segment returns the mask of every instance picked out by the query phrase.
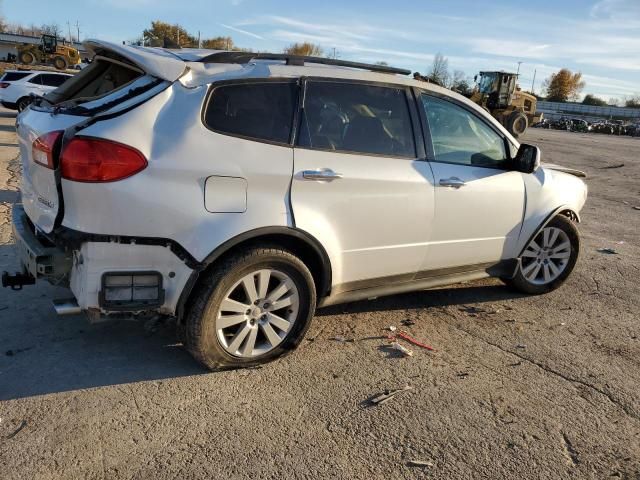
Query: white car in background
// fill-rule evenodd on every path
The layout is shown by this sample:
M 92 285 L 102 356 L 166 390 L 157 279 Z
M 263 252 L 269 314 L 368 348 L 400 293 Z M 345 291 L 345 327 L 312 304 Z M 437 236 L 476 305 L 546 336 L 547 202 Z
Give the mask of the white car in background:
M 21 111 L 31 103 L 32 99 L 31 94 L 42 96 L 62 85 L 65 81 L 72 77 L 72 75 L 48 71 L 22 70 L 7 70 L 0 79 L 0 104 L 6 108 Z
M 469 100 L 449 90 L 408 78 L 405 70 L 326 59 L 255 53 L 156 49 L 90 41 L 84 45 L 96 54 L 92 64 L 19 115 L 16 122 L 23 166 L 22 203 L 13 207 L 13 226 L 23 271 L 3 274 L 3 284 L 17 290 L 39 278 L 70 287 L 73 298 L 55 303 L 58 314 L 87 312 L 89 318 L 170 316 L 176 319 L 188 351 L 210 369 L 249 366 L 271 360 L 296 348 L 307 330 L 317 307 L 495 276 L 524 293 L 539 294 L 559 288 L 577 263 L 580 240 L 575 224 L 588 194 L 580 173 L 555 166 L 541 167 L 538 147 L 518 143 L 493 117 Z

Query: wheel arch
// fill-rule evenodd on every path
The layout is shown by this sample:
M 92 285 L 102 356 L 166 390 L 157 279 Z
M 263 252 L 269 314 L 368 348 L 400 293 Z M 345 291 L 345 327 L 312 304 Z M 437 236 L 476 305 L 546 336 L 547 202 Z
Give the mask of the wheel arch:
M 186 306 L 201 278 L 205 274 L 226 258 L 238 251 L 259 244 L 268 244 L 283 247 L 295 254 L 307 265 L 313 277 L 319 299 L 329 294 L 332 282 L 332 271 L 330 259 L 325 249 L 317 239 L 305 231 L 296 228 L 275 226 L 255 229 L 236 236 L 226 241 L 211 252 L 201 263 L 199 267 L 193 271 L 182 292 L 176 308 L 176 316 L 179 322 L 183 320 Z
M 521 249 L 519 251 L 517 258 L 521 258 L 522 254 L 529 244 L 540 232 L 552 219 L 559 215 L 563 215 L 576 223 L 580 223 L 581 220 L 579 214 L 575 210 L 568 206 L 564 205 L 556 208 L 549 213 L 522 245 Z

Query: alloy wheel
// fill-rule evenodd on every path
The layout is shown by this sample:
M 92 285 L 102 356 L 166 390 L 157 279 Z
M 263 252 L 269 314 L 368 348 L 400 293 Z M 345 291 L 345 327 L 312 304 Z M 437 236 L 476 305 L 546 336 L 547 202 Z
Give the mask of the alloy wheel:
M 521 270 L 522 274 L 528 282 L 538 285 L 544 285 L 554 281 L 562 274 L 567 267 L 571 254 L 571 243 L 567 234 L 559 228 L 553 227 L 545 227 L 530 243 L 522 254 L 521 263 Z
M 226 352 L 236 357 L 249 358 L 266 354 L 278 346 L 285 338 L 290 331 L 297 317 L 300 304 L 299 293 L 294 281 L 284 272 L 273 269 L 260 269 L 244 276 L 227 291 L 218 309 L 215 327 L 218 340 Z

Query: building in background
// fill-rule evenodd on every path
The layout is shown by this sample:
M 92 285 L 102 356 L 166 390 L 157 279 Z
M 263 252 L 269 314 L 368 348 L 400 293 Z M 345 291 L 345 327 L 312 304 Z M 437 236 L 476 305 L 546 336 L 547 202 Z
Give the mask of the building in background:
M 40 43 L 40 37 L 7 33 L 0 33 L 0 61 L 9 61 L 10 55 L 17 56 L 17 46 L 23 43 L 38 44 Z M 91 56 L 87 50 L 83 47 L 82 43 L 76 42 L 72 42 L 73 47 L 78 50 L 82 60 L 88 60 Z

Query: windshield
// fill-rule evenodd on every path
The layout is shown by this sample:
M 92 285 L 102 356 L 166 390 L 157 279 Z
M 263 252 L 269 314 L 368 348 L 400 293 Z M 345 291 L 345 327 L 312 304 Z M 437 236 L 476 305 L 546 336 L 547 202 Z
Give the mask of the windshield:
M 481 75 L 481 78 L 479 84 L 479 92 L 485 94 L 491 93 L 494 89 L 494 83 L 496 76 L 495 74 L 488 74 L 486 73 Z

